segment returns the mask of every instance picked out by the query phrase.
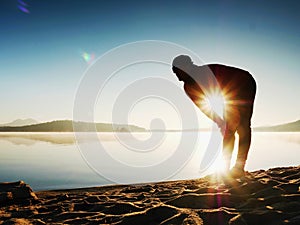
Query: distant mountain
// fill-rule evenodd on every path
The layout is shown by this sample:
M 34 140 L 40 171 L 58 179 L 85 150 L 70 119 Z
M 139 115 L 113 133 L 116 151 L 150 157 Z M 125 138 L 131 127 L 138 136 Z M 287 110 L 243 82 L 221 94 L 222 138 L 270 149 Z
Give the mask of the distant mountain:
M 33 119 L 29 118 L 27 119 L 17 119 L 9 123 L 5 124 L 0 124 L 1 127 L 4 126 L 14 127 L 19 126 L 24 126 L 31 125 L 39 123 L 39 122 Z
M 54 121 L 36 124 L 32 125 L 21 126 L 15 127 L 17 126 L 4 126 L 0 127 L 0 132 L 73 132 L 73 124 L 76 129 L 76 131 L 83 132 L 90 132 L 94 131 L 95 127 L 98 132 L 111 132 L 115 131 L 120 132 L 141 132 L 146 131 L 145 129 L 134 125 L 129 125 L 113 124 L 115 125 L 104 123 L 98 123 L 78 122 L 74 122 L 70 120 L 62 120 L 58 121 Z
M 267 126 L 254 128 L 254 131 L 271 132 L 300 132 L 300 120 L 297 121 L 274 126 Z
M 94 131 L 95 127 L 98 132 L 111 132 L 115 131 L 120 132 L 143 132 L 148 131 L 144 128 L 133 125 L 114 124 L 114 125 L 107 123 L 98 123 L 78 122 L 74 122 L 74 124 L 72 120 L 63 120 L 47 122 L 43 123 L 39 123 L 35 120 L 31 119 L 25 119 L 23 120 L 19 119 L 9 123 L 0 125 L 0 132 L 73 132 L 73 125 L 76 129 L 76 131 L 85 132 L 90 132 Z M 294 122 L 282 124 L 274 126 L 266 126 L 253 128 L 254 131 L 259 132 L 300 132 L 300 120 Z M 193 129 L 184 131 L 206 131 L 210 129 L 201 129 L 199 130 Z M 174 132 L 181 131 L 183 130 L 163 130 L 165 131 Z M 162 130 L 155 130 L 154 128 L 153 132 L 157 131 L 158 132 Z

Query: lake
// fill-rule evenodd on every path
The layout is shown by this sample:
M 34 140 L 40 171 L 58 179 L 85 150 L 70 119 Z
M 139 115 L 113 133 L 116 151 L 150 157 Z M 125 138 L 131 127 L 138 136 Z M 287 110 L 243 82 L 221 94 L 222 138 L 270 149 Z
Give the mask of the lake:
M 195 142 L 195 132 L 172 132 L 152 134 L 146 133 L 136 133 L 132 136 L 128 133 L 113 133 L 81 134 L 77 137 L 79 144 L 77 144 L 73 133 L 0 133 L 0 182 L 8 182 L 23 180 L 31 186 L 35 191 L 42 190 L 74 188 L 96 186 L 119 183 L 133 183 L 152 182 L 166 180 L 189 179 L 202 177 L 214 171 L 219 167 L 221 160 L 221 149 L 218 136 L 217 145 L 212 148 L 210 144 L 213 132 L 199 132 Z M 261 169 L 267 169 L 272 167 L 295 166 L 300 165 L 300 133 L 296 132 L 292 133 L 287 132 L 281 133 L 254 132 L 246 168 L 250 171 Z M 205 169 L 199 165 L 203 159 Z

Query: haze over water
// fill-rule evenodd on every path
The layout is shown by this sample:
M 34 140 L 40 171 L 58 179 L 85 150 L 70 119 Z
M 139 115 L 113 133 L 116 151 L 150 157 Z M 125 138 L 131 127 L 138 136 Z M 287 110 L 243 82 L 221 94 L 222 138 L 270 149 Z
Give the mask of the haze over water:
M 93 171 L 87 164 L 80 152 L 76 144 L 72 133 L 0 133 L 0 180 L 3 182 L 22 180 L 30 184 L 34 190 L 42 190 L 85 187 L 112 184 L 113 182 L 102 177 Z M 150 153 L 137 153 L 124 147 L 116 138 L 113 133 L 99 133 L 100 138 L 103 145 L 113 158 L 131 166 L 136 167 L 136 173 L 130 175 L 120 168 L 107 165 L 103 165 L 109 172 L 115 176 L 119 176 L 127 183 L 135 183 L 157 181 L 161 181 L 155 178 L 160 171 L 153 170 L 153 174 L 139 174 L 139 167 L 144 166 L 150 166 L 168 159 L 173 154 L 180 137 L 180 133 L 172 132 L 164 134 L 166 135 L 163 143 Z M 275 167 L 299 165 L 299 156 L 300 134 L 299 132 L 270 133 L 254 132 L 252 144 L 247 163 L 246 169 L 250 171 Z M 220 156 L 214 162 L 210 169 L 201 173 L 199 171 L 201 159 L 206 149 L 210 134 L 207 132 L 202 132 L 196 150 L 186 165 L 179 171 L 174 171 L 173 176 L 165 178 L 169 180 L 198 178 L 214 171 L 220 162 Z M 144 133 L 134 133 L 135 137 L 142 139 L 147 138 L 148 134 Z M 121 134 L 130 141 L 129 133 Z M 140 154 L 140 158 L 135 156 Z M 87 139 L 88 144 L 91 140 Z

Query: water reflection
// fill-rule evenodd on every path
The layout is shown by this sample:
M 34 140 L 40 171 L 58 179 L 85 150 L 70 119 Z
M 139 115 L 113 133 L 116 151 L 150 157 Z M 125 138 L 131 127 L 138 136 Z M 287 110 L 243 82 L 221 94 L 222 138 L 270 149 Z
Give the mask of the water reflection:
M 17 145 L 23 145 L 30 146 L 35 144 L 38 142 L 45 142 L 53 144 L 64 145 L 70 145 L 75 143 L 75 139 L 73 134 L 71 133 L 25 133 L 22 132 L 18 133 L 0 133 L 0 139 L 11 143 Z
M 0 132 L 0 140 L 8 141 L 9 142 L 16 145 L 20 145 L 31 146 L 39 142 L 44 142 L 56 145 L 72 145 L 76 143 L 76 139 L 74 133 L 70 132 Z M 113 133 L 108 132 L 106 133 L 98 133 L 98 139 L 105 142 L 113 141 L 117 141 Z M 94 139 L 94 136 L 90 133 L 86 133 L 82 132 L 80 136 L 80 141 L 82 142 L 86 142 L 99 141 Z
M 110 182 L 101 177 L 92 170 L 86 163 L 77 147 L 75 138 L 73 133 L 0 133 L 0 182 L 23 180 L 28 183 L 36 190 L 83 187 L 109 184 Z M 250 171 L 261 169 L 267 169 L 271 167 L 298 165 L 300 164 L 300 153 L 299 149 L 300 139 L 300 133 L 278 133 L 254 132 L 253 137 L 252 144 L 247 162 L 246 169 Z M 98 133 L 98 137 L 106 147 L 112 156 L 125 163 L 133 164 L 137 167 L 152 164 L 169 156 L 180 140 L 179 133 L 166 133 L 166 143 L 146 158 L 141 155 L 135 156 L 136 153 L 128 151 L 122 144 L 118 143 L 117 139 L 113 133 Z M 200 138 L 200 142 L 199 147 L 188 163 L 182 170 L 169 179 L 188 179 L 200 177 L 199 166 L 209 138 L 208 134 L 204 132 Z M 110 168 L 109 166 L 108 170 L 123 177 L 128 177 L 128 181 L 132 182 L 132 180 L 139 182 L 142 177 L 146 179 L 148 174 L 138 175 L 128 174 L 117 168 Z M 82 140 L 86 142 L 96 141 L 90 133 L 82 133 Z M 136 133 L 134 136 L 142 140 L 147 138 L 151 133 Z M 125 133 L 121 134 L 130 141 L 132 137 Z M 158 171 L 153 171 L 154 174 Z
M 76 139 L 74 133 L 70 132 L 0 132 L 0 140 L 4 140 L 16 145 L 21 145 L 30 146 L 35 144 L 38 142 L 45 142 L 57 145 L 72 145 L 76 143 Z M 257 136 L 264 137 L 268 139 L 272 138 L 274 140 L 280 140 L 284 142 L 294 143 L 296 144 L 300 144 L 300 132 L 255 132 L 253 137 Z M 112 132 L 108 132 L 106 133 L 98 133 L 99 140 L 107 142 L 108 141 L 118 141 Z M 88 142 L 92 141 L 96 141 L 90 133 L 84 133 L 83 131 L 80 141 Z M 134 138 L 146 139 L 151 133 L 136 133 Z M 126 136 L 126 133 L 122 133 L 122 135 Z

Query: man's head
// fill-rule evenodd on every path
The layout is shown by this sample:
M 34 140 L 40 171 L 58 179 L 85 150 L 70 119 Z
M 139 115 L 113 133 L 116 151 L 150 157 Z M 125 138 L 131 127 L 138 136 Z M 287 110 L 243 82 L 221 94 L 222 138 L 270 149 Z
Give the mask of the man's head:
M 175 73 L 179 80 L 180 81 L 187 81 L 191 79 L 189 75 L 191 68 L 193 64 L 193 63 L 190 57 L 186 55 L 179 55 L 173 59 L 172 65 L 172 69 L 174 73 Z

